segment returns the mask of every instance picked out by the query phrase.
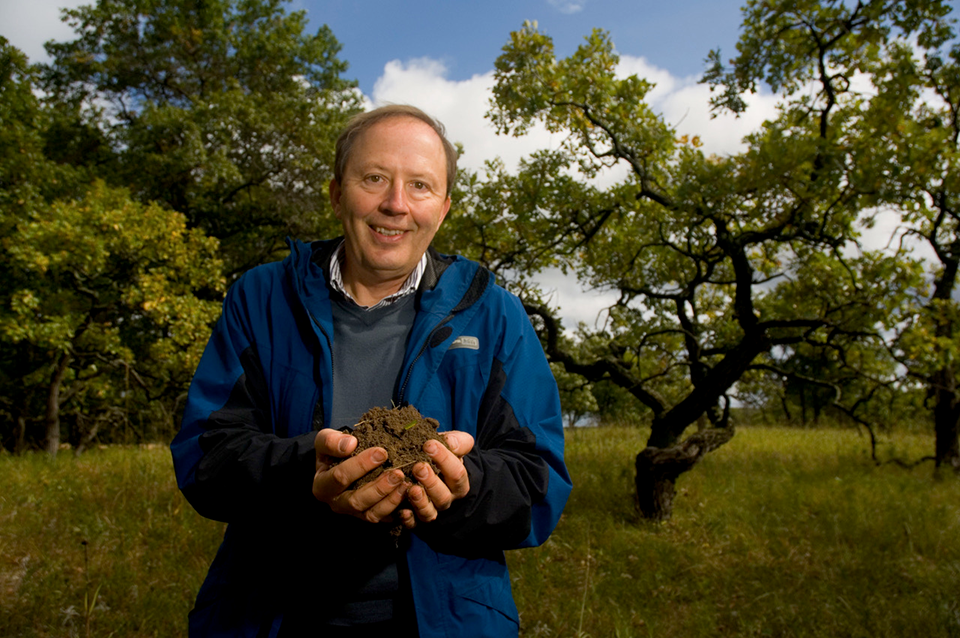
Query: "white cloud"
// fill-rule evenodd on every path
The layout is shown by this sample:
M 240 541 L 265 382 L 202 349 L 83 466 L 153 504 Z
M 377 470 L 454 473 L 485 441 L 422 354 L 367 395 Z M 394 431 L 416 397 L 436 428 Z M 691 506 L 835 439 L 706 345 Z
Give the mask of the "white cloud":
M 371 100 L 374 106 L 390 103 L 403 103 L 417 106 L 444 123 L 450 140 L 463 145 L 465 151 L 460 163 L 463 168 L 478 171 L 482 169 L 484 161 L 500 157 L 509 169 L 514 169 L 521 158 L 538 149 L 558 146 L 559 138 L 548 133 L 540 126 L 522 138 L 497 135 L 493 126 L 484 116 L 488 109 L 493 83 L 493 71 L 466 80 L 453 81 L 446 79 L 446 66 L 435 60 L 422 58 L 403 62 L 395 60 L 385 65 L 383 74 L 374 85 Z
M 699 136 L 704 145 L 703 150 L 707 154 L 728 155 L 742 151 L 744 147 L 742 141 L 745 135 L 758 129 L 763 122 L 776 116 L 776 97 L 768 93 L 746 96 L 748 110 L 738 118 L 726 112 L 712 118 L 709 101 L 711 94 L 708 86 L 699 83 L 697 77 L 677 78 L 665 70 L 651 65 L 644 58 L 622 55 L 616 77 L 623 78 L 634 75 L 656 84 L 646 98 L 655 112 L 659 112 L 667 123 L 676 129 L 678 135 Z
M 615 292 L 583 289 L 573 275 L 565 275 L 558 269 L 552 268 L 540 273 L 536 278 L 550 306 L 558 308 L 564 330 L 571 335 L 582 321 L 589 328 L 601 328 L 607 319 L 607 311 L 617 300 L 618 296 Z
M 583 10 L 585 2 L 585 0 L 580 2 L 573 0 L 548 0 L 548 4 L 549 4 L 560 12 L 568 15 L 577 13 Z
M 47 40 L 66 41 L 74 38 L 75 34 L 70 27 L 60 20 L 60 8 L 74 8 L 90 0 L 1 0 L 0 5 L 0 34 L 9 40 L 11 44 L 25 53 L 31 62 L 45 62 L 50 60 L 42 46 Z

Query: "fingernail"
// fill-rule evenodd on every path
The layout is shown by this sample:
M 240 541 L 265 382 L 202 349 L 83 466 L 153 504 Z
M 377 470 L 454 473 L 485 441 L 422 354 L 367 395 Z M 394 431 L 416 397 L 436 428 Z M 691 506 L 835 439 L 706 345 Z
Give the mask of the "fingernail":
M 403 477 L 402 473 L 399 474 L 395 473 L 390 473 L 388 476 L 388 480 L 391 485 L 396 486 L 402 481 Z
M 341 453 L 347 453 L 348 446 L 349 442 L 349 437 L 342 437 L 338 445 L 338 448 Z
M 428 472 L 426 466 L 422 465 L 417 465 L 414 470 L 415 475 L 418 479 L 423 480 L 428 477 Z
M 373 455 L 373 460 L 378 463 L 387 460 L 387 455 L 386 451 L 381 449 L 376 449 Z
M 438 443 L 434 440 L 429 440 L 425 445 L 424 450 L 429 454 L 434 454 L 438 452 Z

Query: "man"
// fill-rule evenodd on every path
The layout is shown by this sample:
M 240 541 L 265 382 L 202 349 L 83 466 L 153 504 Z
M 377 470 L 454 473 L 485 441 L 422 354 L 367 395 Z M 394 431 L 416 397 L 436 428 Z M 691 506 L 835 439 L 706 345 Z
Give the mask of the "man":
M 563 457 L 563 437 L 557 388 L 538 341 L 518 299 L 500 288 L 479 264 L 435 252 L 429 245 L 449 210 L 457 156 L 438 123 L 413 107 L 390 106 L 356 116 L 339 138 L 330 198 L 344 237 L 310 244 L 292 241 L 287 259 L 253 269 L 232 286 L 191 387 L 181 430 L 171 445 L 180 489 L 201 514 L 230 524 L 190 617 L 191 635 L 270 636 L 517 636 L 518 617 L 502 550 L 542 544 L 556 524 L 571 488 Z M 349 485 L 384 462 L 384 450 L 375 447 L 350 458 L 358 442 L 340 428 L 354 424 L 367 408 L 409 404 L 438 421 L 450 447 L 424 445 L 441 474 L 422 463 L 415 466 L 416 485 L 395 469 L 354 491 Z M 388 532 L 397 521 L 405 528 L 399 540 Z

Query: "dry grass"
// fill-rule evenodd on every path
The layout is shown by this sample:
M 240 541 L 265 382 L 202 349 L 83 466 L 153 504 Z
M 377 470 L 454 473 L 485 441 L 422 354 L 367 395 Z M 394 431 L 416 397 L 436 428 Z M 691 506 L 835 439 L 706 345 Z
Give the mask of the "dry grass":
M 576 430 L 568 438 L 568 455 L 575 484 L 574 496 L 556 533 L 544 547 L 508 554 L 526 636 L 871 636 L 960 636 L 960 479 L 933 480 L 930 465 L 909 471 L 893 466 L 876 467 L 869 463 L 866 442 L 849 430 L 748 429 L 680 480 L 674 519 L 665 526 L 638 522 L 632 506 L 631 460 L 644 442 L 644 433 L 629 429 Z M 932 443 L 928 437 L 904 435 L 894 439 L 899 451 L 914 457 L 929 453 Z
M 116 448 L 88 453 L 78 460 L 63 454 L 53 463 L 43 456 L 0 457 L 0 482 L 4 487 L 0 500 L 0 636 L 186 636 L 186 615 L 222 534 L 222 525 L 197 516 L 176 489 L 169 453 L 164 447 L 147 448 Z
M 508 553 L 525 637 L 692 636 L 960 636 L 960 480 L 952 476 L 934 481 L 930 465 L 911 470 L 870 464 L 865 441 L 854 432 L 841 430 L 746 429 L 680 480 L 674 520 L 664 525 L 650 525 L 637 519 L 632 504 L 632 460 L 645 441 L 645 431 L 614 427 L 570 431 L 567 454 L 576 487 L 558 530 L 544 547 Z M 168 450 L 156 447 L 99 449 L 77 460 L 63 454 L 54 464 L 41 456 L 0 459 L 0 636 L 185 636 L 186 615 L 222 535 L 223 525 L 199 517 L 176 490 Z M 903 435 L 888 439 L 883 451 L 915 458 L 929 453 L 933 443 L 925 436 Z

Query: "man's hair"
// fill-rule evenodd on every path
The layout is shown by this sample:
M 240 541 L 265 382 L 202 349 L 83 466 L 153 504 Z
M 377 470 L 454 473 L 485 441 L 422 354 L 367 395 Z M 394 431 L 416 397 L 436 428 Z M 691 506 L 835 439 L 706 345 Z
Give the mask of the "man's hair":
M 446 196 L 450 196 L 456 176 L 458 154 L 456 149 L 446 137 L 444 125 L 418 108 L 408 105 L 387 105 L 370 111 L 361 113 L 351 118 L 337 139 L 334 169 L 334 176 L 338 183 L 342 183 L 343 174 L 350 154 L 357 139 L 366 131 L 379 122 L 392 118 L 414 118 L 427 124 L 436 132 L 442 143 L 446 159 Z

